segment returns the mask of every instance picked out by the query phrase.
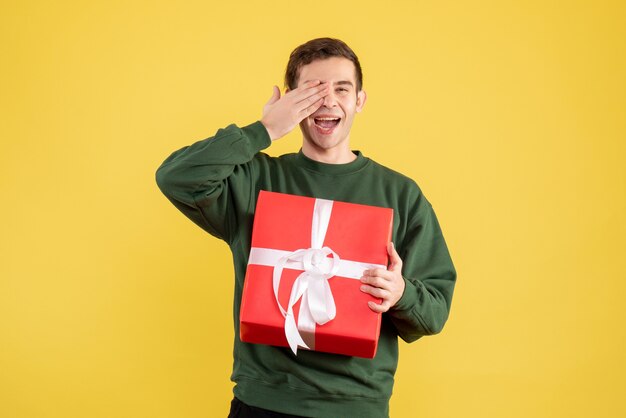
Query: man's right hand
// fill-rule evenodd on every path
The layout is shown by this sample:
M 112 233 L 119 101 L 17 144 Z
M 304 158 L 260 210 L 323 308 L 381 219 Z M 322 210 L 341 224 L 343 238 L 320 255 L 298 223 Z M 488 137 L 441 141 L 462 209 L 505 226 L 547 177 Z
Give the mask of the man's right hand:
M 263 108 L 263 116 L 261 121 L 267 130 L 272 141 L 284 136 L 294 129 L 301 121 L 315 112 L 323 104 L 325 96 L 329 94 L 329 83 L 322 83 L 318 80 L 313 80 L 305 83 L 299 87 L 286 93 L 281 98 L 280 89 L 276 86 L 273 87 L 273 95 Z

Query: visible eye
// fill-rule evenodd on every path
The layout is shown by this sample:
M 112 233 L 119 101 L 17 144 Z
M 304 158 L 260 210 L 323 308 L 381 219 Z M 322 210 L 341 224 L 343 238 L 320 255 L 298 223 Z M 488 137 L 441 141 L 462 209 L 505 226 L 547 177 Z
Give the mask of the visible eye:
M 342 92 L 348 92 L 348 89 L 346 88 L 338 88 L 337 91 Z

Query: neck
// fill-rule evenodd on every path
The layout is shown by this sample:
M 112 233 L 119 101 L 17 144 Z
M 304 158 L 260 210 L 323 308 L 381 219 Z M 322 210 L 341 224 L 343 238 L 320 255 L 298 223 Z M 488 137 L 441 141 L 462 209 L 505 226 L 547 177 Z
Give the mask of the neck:
M 345 164 L 354 161 L 357 157 L 350 149 L 348 143 L 346 147 L 335 147 L 328 149 L 326 149 L 316 146 L 305 140 L 303 141 L 302 150 L 303 154 L 310 159 L 316 161 L 329 164 Z

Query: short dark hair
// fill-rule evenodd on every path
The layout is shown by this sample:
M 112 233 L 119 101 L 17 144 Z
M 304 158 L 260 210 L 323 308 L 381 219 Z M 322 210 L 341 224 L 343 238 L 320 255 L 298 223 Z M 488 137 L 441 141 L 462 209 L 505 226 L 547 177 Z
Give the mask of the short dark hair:
M 358 58 L 351 48 L 344 42 L 338 39 L 325 37 L 311 40 L 299 46 L 291 53 L 287 66 L 285 76 L 285 87 L 293 91 L 297 86 L 300 69 L 301 67 L 319 59 L 325 59 L 333 57 L 343 57 L 348 59 L 353 62 L 355 68 L 356 88 L 357 92 L 362 90 L 362 79 L 363 81 L 362 70 Z

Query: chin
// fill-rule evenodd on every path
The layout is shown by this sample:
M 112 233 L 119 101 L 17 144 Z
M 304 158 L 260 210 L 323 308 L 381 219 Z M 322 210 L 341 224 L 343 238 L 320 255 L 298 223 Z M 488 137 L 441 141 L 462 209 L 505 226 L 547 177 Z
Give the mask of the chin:
M 309 143 L 319 149 L 328 150 L 337 147 L 343 140 L 331 137 L 325 138 L 321 138 L 313 136 L 308 136 L 306 139 Z

